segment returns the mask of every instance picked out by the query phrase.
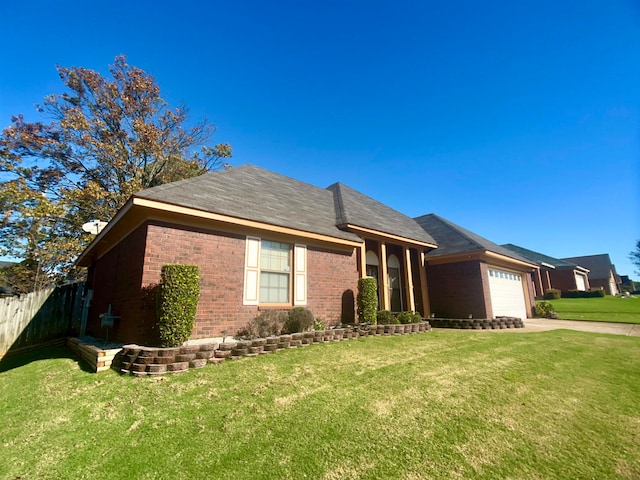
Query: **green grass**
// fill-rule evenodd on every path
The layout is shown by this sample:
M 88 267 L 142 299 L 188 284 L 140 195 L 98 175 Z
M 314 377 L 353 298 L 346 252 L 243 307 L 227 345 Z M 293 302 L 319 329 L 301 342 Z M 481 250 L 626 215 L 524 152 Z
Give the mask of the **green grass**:
M 640 324 L 640 297 L 636 296 L 629 298 L 622 298 L 614 296 L 608 296 L 599 298 L 565 298 L 554 300 L 550 300 L 559 318 L 569 320 L 586 320 L 625 323 Z
M 90 479 L 97 478 L 176 479 L 212 478 L 221 479 L 379 479 L 516 478 L 520 479 L 577 478 L 640 478 L 640 338 L 559 330 L 536 333 L 443 331 L 408 336 L 367 338 L 354 341 L 318 345 L 217 365 L 179 375 L 137 379 L 110 371 L 91 375 L 65 348 L 55 348 L 0 362 L 0 479 Z

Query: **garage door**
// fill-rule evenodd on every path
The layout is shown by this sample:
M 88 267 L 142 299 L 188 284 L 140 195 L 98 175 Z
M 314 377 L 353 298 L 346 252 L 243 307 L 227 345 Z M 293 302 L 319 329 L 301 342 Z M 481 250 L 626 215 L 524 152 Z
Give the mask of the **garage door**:
M 577 274 L 575 274 L 576 286 L 577 290 L 583 291 L 586 290 L 586 283 L 583 275 Z
M 508 316 L 526 319 L 526 307 L 521 275 L 491 267 L 489 267 L 489 287 L 492 306 L 494 317 L 503 316 Z

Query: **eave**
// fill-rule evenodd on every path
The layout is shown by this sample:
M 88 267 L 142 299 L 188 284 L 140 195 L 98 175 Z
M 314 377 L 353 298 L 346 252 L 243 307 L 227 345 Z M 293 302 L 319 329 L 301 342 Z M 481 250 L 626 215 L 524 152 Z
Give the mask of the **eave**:
M 478 250 L 474 251 L 433 256 L 427 256 L 425 259 L 429 265 L 435 265 L 460 262 L 474 260 L 482 260 L 500 266 L 505 266 L 524 271 L 536 270 L 540 268 L 536 264 L 523 261 L 504 255 L 485 250 Z
M 167 221 L 176 224 L 193 226 L 238 234 L 242 232 L 267 232 L 282 237 L 292 236 L 298 238 L 321 244 L 329 243 L 344 248 L 362 247 L 363 241 L 357 241 L 265 223 L 253 220 L 245 219 L 147 199 L 132 197 L 113 219 L 82 253 L 76 262 L 77 266 L 88 266 L 115 246 L 130 233 L 146 221 L 151 220 Z
M 345 224 L 338 226 L 341 228 L 355 233 L 364 238 L 365 237 L 386 241 L 391 241 L 395 243 L 414 246 L 431 249 L 437 248 L 437 244 L 417 240 L 406 237 L 388 233 L 351 224 Z

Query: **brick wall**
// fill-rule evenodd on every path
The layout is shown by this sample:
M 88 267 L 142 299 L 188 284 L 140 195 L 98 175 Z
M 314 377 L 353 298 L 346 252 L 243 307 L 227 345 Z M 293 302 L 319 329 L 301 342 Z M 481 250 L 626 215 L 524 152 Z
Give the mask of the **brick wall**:
M 87 279 L 88 286 L 94 290 L 94 296 L 92 301 L 87 324 L 87 334 L 99 338 L 105 338 L 107 330 L 100 327 L 99 315 L 107 311 L 109 305 L 112 305 L 112 313 L 121 317 L 108 332 L 109 338 L 115 341 L 130 342 L 137 342 L 147 337 L 150 319 L 140 290 L 142 274 L 146 235 L 146 226 L 143 225 L 130 234 L 121 242 L 102 257 L 89 269 Z
M 549 272 L 552 288 L 557 289 L 564 291 L 569 290 L 573 290 L 577 288 L 574 271 L 570 269 L 566 269 L 564 270 L 557 270 Z
M 158 340 L 153 289 L 161 281 L 161 266 L 171 263 L 193 264 L 200 266 L 201 292 L 192 339 L 234 335 L 259 313 L 259 306 L 243 306 L 245 236 L 201 230 L 157 222 L 150 222 L 137 229 L 95 263 L 89 271 L 89 280 L 95 292 L 89 319 L 87 334 L 104 339 L 106 331 L 100 327 L 99 314 L 107 311 L 108 305 L 112 305 L 112 313 L 121 317 L 109 334 L 111 340 L 153 346 Z M 308 246 L 307 261 L 308 308 L 329 325 L 354 318 L 358 275 L 355 250 L 337 251 Z
M 357 294 L 357 284 L 359 277 L 355 249 L 345 252 L 324 250 L 313 247 L 307 247 L 307 263 L 308 307 L 316 317 L 322 318 L 326 324 L 345 323 L 352 323 L 355 317 L 355 298 Z
M 236 235 L 205 231 L 172 225 L 156 223 L 148 225 L 147 245 L 142 280 L 142 285 L 158 284 L 161 279 L 161 269 L 163 265 L 173 263 L 191 264 L 200 266 L 201 290 L 195 325 L 191 338 L 205 338 L 225 335 L 232 335 L 257 314 L 256 306 L 242 306 L 245 245 L 245 237 Z
M 472 261 L 435 265 L 427 265 L 426 270 L 431 311 L 439 318 L 466 318 L 470 313 L 475 318 L 492 318 L 492 312 L 486 307 L 491 304 L 485 296 L 489 296 L 488 279 L 486 272 L 486 264 L 476 260 Z M 481 274 L 485 270 L 485 275 Z

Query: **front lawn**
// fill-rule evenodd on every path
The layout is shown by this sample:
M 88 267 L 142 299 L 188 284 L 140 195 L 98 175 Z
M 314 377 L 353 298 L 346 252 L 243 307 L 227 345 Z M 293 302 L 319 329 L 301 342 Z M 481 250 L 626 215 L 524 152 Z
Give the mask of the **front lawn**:
M 211 366 L 174 376 L 136 378 L 111 372 L 89 374 L 65 348 L 56 348 L 0 363 L 0 440 L 0 478 L 45 479 L 76 478 L 189 479 L 357 479 L 508 478 L 531 479 L 562 478 L 640 478 L 640 338 L 559 330 L 536 333 L 441 330 L 417 335 L 365 338 L 353 341 L 315 345 Z
M 563 298 L 555 300 L 550 300 L 554 307 L 559 319 L 572 320 L 585 320 L 626 323 L 640 324 L 640 296 L 633 296 L 629 298 L 622 298 L 615 296 L 607 296 L 598 298 Z

